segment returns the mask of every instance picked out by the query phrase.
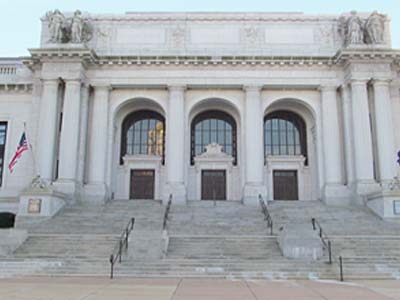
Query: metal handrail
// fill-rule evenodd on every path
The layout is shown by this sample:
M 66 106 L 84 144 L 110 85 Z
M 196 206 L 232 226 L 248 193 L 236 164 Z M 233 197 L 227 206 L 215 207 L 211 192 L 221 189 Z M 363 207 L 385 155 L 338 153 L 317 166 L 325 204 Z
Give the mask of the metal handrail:
M 318 221 L 314 218 L 312 218 L 311 221 L 313 228 L 314 231 L 318 229 L 319 233 L 319 236 L 324 246 L 328 249 L 329 259 L 329 264 L 332 264 L 333 259 L 332 258 L 332 244 L 327 234 L 323 231 L 322 227 Z M 338 259 L 340 277 L 340 281 L 344 281 L 343 270 L 343 260 L 342 256 L 339 256 Z
M 128 248 L 128 242 L 129 236 L 132 231 L 134 227 L 135 222 L 135 218 L 131 218 L 131 219 L 123 231 L 119 239 L 116 244 L 112 253 L 110 256 L 109 260 L 111 267 L 110 278 L 113 279 L 114 275 L 114 266 L 117 261 L 120 263 L 122 262 L 122 253 L 123 249 L 127 250 Z
M 267 222 L 267 224 L 270 229 L 270 235 L 273 235 L 273 223 L 272 218 L 263 199 L 261 195 L 259 195 L 259 201 L 262 211 L 263 215 L 264 213 L 264 218 Z
M 164 215 L 163 226 L 163 230 L 165 230 L 167 226 L 167 222 L 169 217 L 169 214 L 172 202 L 172 197 L 173 197 L 171 193 L 169 196 L 169 198 L 166 208 Z

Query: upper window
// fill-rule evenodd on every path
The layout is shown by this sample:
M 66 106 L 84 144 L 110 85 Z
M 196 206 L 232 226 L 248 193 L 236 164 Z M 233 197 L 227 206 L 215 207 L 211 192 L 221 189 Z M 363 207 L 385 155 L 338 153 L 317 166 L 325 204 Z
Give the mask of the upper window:
M 126 154 L 131 155 L 136 155 L 140 154 L 145 155 L 155 155 L 160 156 L 164 159 L 164 149 L 165 147 L 164 143 L 165 137 L 165 121 L 163 116 L 155 112 L 145 110 L 147 111 L 137 111 L 127 116 L 123 122 L 122 126 L 121 151 L 120 164 L 124 163 L 122 159 Z
M 235 166 L 237 162 L 236 135 L 236 121 L 228 114 L 221 111 L 206 111 L 196 116 L 192 122 L 191 129 L 191 164 L 194 164 L 194 157 L 195 157 L 205 152 L 206 146 L 212 143 L 216 143 L 222 146 L 222 151 L 229 155 L 233 156 Z
M 7 127 L 7 123 L 5 122 L 0 122 L 0 186 L 2 186 L 3 177 L 4 169 L 4 158 L 6 141 Z
M 264 122 L 264 146 L 265 156 L 272 155 L 302 155 L 307 158 L 306 128 L 305 123 L 299 115 L 289 111 L 276 111 L 266 115 Z

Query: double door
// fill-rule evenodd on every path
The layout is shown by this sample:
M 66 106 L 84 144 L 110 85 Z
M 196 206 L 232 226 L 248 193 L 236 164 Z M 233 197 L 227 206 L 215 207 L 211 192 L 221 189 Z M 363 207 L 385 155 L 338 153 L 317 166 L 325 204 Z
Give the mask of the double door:
M 130 195 L 130 199 L 154 199 L 155 177 L 155 170 L 131 170 L 131 176 Z
M 201 177 L 201 200 L 226 200 L 226 170 L 202 170 Z

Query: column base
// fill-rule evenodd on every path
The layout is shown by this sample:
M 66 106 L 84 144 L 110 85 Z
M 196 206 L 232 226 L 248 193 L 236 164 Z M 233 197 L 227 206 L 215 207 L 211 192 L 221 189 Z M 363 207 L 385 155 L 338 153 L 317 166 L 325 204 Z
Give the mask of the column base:
M 352 195 L 352 190 L 348 187 L 344 185 L 340 184 L 326 184 L 324 188 L 323 195 L 322 199 L 325 204 L 335 206 L 346 205 L 350 205 L 352 201 L 353 196 Z
M 243 204 L 251 206 L 258 206 L 259 204 L 259 195 L 261 195 L 265 203 L 267 200 L 267 196 L 268 194 L 266 186 L 261 183 L 247 183 L 244 188 L 243 193 Z
M 170 195 L 172 194 L 172 204 L 177 205 L 185 205 L 187 201 L 187 197 L 186 188 L 184 184 L 182 183 L 168 183 L 164 193 L 163 198 L 162 200 L 164 204 L 167 204 L 169 200 Z
M 100 204 L 98 205 L 105 204 L 109 199 L 109 194 L 107 185 L 104 183 L 90 183 L 84 186 L 84 202 L 86 202 L 94 204 Z
M 62 193 L 66 195 L 66 199 L 68 203 L 73 203 L 80 200 L 82 188 L 76 181 L 67 179 L 58 179 L 57 181 L 53 182 L 52 186 L 55 191 Z

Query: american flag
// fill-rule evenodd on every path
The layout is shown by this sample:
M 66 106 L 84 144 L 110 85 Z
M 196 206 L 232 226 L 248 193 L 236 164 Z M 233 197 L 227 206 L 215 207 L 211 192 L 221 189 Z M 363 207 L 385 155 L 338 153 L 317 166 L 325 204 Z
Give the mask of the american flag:
M 21 156 L 23 152 L 29 149 L 29 146 L 27 141 L 25 132 L 23 132 L 15 154 L 9 164 L 8 168 L 11 173 L 13 172 L 14 167 L 18 161 L 18 160 Z

